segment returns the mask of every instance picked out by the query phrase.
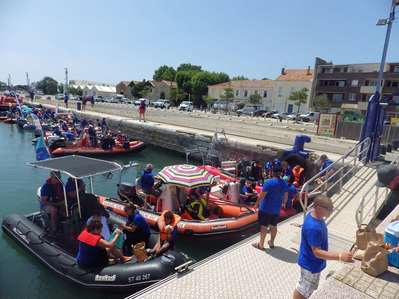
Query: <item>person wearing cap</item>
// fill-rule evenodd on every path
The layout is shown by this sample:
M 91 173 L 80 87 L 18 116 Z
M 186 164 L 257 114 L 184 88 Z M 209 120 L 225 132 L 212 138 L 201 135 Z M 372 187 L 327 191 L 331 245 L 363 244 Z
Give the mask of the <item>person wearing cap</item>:
M 329 159 L 328 159 L 327 155 L 323 154 L 320 157 L 318 162 L 320 167 L 319 169 L 320 175 L 319 180 L 318 178 L 316 182 L 319 184 L 321 184 L 326 180 L 327 180 L 329 176 L 334 172 L 333 168 L 330 168 L 327 170 L 328 167 L 333 164 L 333 161 Z
M 51 171 L 49 177 L 41 188 L 40 191 L 40 195 L 41 209 L 50 214 L 50 221 L 51 221 L 50 225 L 51 233 L 55 233 L 57 228 L 58 216 L 59 212 L 63 213 L 65 208 L 63 187 L 61 179 L 61 175 L 59 172 Z
M 331 199 L 323 195 L 320 195 L 315 198 L 313 208 L 311 211 L 306 217 L 302 226 L 300 249 L 299 253 L 298 264 L 300 267 L 300 277 L 293 294 L 293 298 L 296 299 L 309 298 L 318 287 L 321 272 L 326 266 L 326 260 L 336 260 L 346 262 L 352 262 L 352 253 L 345 251 L 340 253 L 328 251 L 328 230 L 324 219 L 330 216 L 333 210 L 333 205 Z
M 271 239 L 268 242 L 270 248 L 274 248 L 274 241 L 277 234 L 277 224 L 279 217 L 281 207 L 286 205 L 288 197 L 288 185 L 281 177 L 282 170 L 280 164 L 274 164 L 272 171 L 273 178 L 269 179 L 263 184 L 262 191 L 259 195 L 255 204 L 255 208 L 259 207 L 258 216 L 258 220 L 260 227 L 260 242 L 252 245 L 259 250 L 264 250 L 264 243 L 269 226 L 270 228 Z
M 154 181 L 155 183 L 153 172 L 152 174 L 153 166 L 152 164 L 147 164 L 145 169 L 142 174 L 141 177 L 140 182 L 141 180 L 141 187 L 144 193 L 148 195 L 149 195 L 153 193 Z

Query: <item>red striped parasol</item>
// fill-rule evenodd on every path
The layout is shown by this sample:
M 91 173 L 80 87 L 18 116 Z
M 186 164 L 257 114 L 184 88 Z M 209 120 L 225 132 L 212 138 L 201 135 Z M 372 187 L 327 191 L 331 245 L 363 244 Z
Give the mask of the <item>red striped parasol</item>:
M 196 166 L 192 165 L 182 164 L 184 165 L 176 165 L 164 167 L 156 176 L 165 183 L 179 186 L 183 187 L 194 188 L 211 185 L 214 180 L 214 176 L 205 169 L 200 168 Z

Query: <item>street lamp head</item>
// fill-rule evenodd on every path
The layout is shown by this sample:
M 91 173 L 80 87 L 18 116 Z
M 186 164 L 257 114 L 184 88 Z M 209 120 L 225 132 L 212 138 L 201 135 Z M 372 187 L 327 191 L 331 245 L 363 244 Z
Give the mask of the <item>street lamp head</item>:
M 388 24 L 388 19 L 379 19 L 376 24 L 378 26 L 384 26 Z

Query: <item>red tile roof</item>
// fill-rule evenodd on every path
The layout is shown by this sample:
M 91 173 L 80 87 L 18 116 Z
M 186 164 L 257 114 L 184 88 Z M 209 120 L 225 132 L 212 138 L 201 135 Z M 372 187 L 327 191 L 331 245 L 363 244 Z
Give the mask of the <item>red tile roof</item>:
M 264 88 L 269 87 L 273 85 L 273 80 L 238 80 L 236 81 L 232 81 L 208 86 L 210 87 L 231 88 Z
M 313 77 L 313 70 L 308 71 L 307 69 L 285 69 L 284 71 L 284 75 L 280 75 L 276 80 L 283 81 L 311 81 Z

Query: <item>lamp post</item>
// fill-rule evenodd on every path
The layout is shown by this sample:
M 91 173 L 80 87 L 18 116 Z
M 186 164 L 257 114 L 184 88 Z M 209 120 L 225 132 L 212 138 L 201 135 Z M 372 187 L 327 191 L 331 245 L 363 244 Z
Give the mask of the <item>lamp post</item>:
M 390 36 L 393 22 L 395 18 L 395 9 L 399 4 L 399 0 L 392 0 L 389 17 L 385 19 L 378 20 L 377 25 L 379 26 L 383 26 L 387 25 L 387 29 L 385 39 L 381 61 L 378 76 L 375 94 L 370 97 L 365 120 L 361 135 L 361 141 L 369 137 L 371 138 L 371 143 L 370 148 L 367 154 L 367 161 L 375 161 L 379 155 L 380 149 L 380 141 L 383 130 L 384 114 L 384 108 L 380 102 L 381 98 L 382 85 L 385 65 Z

